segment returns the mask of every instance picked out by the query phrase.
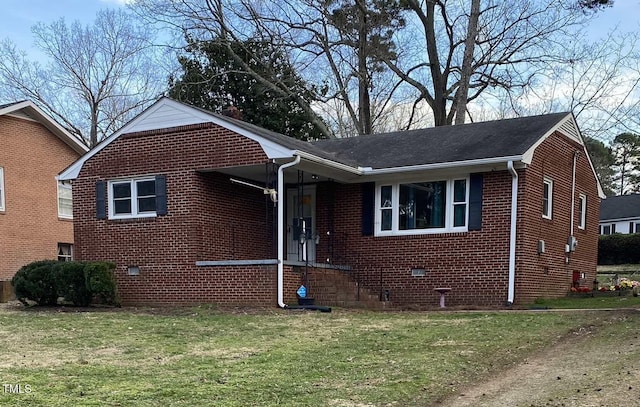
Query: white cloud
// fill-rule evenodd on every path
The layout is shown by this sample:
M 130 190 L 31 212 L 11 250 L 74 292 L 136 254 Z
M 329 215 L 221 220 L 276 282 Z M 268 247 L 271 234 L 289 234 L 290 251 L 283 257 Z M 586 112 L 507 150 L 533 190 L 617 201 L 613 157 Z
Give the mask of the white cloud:
M 114 4 L 114 5 L 123 6 L 129 4 L 133 2 L 133 0 L 99 0 L 103 3 Z

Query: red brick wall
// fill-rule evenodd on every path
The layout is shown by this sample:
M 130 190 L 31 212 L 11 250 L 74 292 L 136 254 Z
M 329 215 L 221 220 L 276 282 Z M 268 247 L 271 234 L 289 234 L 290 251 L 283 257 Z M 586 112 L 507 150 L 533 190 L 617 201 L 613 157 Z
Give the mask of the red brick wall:
M 80 156 L 38 122 L 7 116 L 0 116 L 0 167 L 4 167 L 5 195 L 6 204 L 4 212 L 0 212 L 0 247 L 2 251 L 2 260 L 0 264 L 0 280 L 10 280 L 18 269 L 24 265 L 33 261 L 45 259 L 57 259 L 57 243 L 73 243 L 73 223 L 69 220 L 60 220 L 58 216 L 56 175 L 76 160 Z
M 276 266 L 218 267 L 195 267 L 196 261 L 273 259 L 272 246 L 271 201 L 258 190 L 230 183 L 229 176 L 214 172 L 196 172 L 237 165 L 252 164 L 262 165 L 268 161 L 259 145 L 251 140 L 211 124 L 205 124 L 165 130 L 158 132 L 149 131 L 122 136 L 99 152 L 86 163 L 74 185 L 75 194 L 74 211 L 77 258 L 84 260 L 104 260 L 116 263 L 119 288 L 124 303 L 179 304 L 210 302 L 224 304 L 276 304 Z M 124 220 L 96 220 L 95 181 L 157 174 L 166 174 L 168 215 L 151 218 Z M 140 276 L 127 276 L 127 266 L 140 266 Z
M 453 287 L 447 301 L 449 305 L 472 304 L 489 306 L 503 304 L 506 300 L 507 292 L 509 221 L 511 177 L 506 170 L 484 174 L 482 230 L 463 233 L 452 233 L 387 237 L 361 236 L 361 185 L 336 185 L 335 229 L 333 233 L 336 239 L 334 251 L 344 253 L 344 263 L 352 267 L 362 286 L 375 293 L 389 289 L 390 300 L 395 306 L 410 305 L 436 305 L 440 295 L 432 290 L 437 287 Z M 329 257 L 329 238 L 322 239 L 330 228 L 328 218 L 319 212 L 318 226 L 321 239 L 318 249 L 318 259 Z M 411 268 L 426 268 L 426 277 L 412 277 Z M 318 207 L 327 204 L 322 202 L 323 194 L 319 186 Z
M 321 239 L 318 249 L 318 259 L 328 258 L 334 252 L 334 263 L 350 265 L 364 287 L 374 292 L 389 290 L 391 301 L 396 305 L 435 305 L 440 296 L 432 290 L 437 287 L 452 287 L 447 299 L 448 305 L 471 305 L 498 306 L 506 304 L 508 290 L 509 238 L 512 176 L 506 169 L 484 174 L 482 230 L 463 233 L 386 237 L 361 236 L 361 185 L 337 185 L 333 193 L 331 183 L 318 186 L 318 229 Z M 550 137 L 537 148 L 532 165 L 519 171 L 515 304 L 529 303 L 538 297 L 564 296 L 570 287 L 574 270 L 585 273 L 584 285 L 590 286 L 595 276 L 597 253 L 597 235 L 599 212 L 599 201 L 596 182 L 584 152 L 579 157 L 577 171 L 575 234 L 579 242 L 577 251 L 571 254 L 566 264 L 564 249 L 569 234 L 570 222 L 571 179 L 574 149 L 582 150 L 580 146 L 557 134 Z M 542 179 L 545 175 L 554 178 L 553 220 L 542 220 Z M 583 231 L 577 229 L 577 198 L 581 192 L 587 196 L 587 228 Z M 426 268 L 426 277 L 411 277 L 411 268 Z M 546 253 L 537 255 L 538 238 L 546 241 Z M 329 197 L 335 193 L 336 198 L 332 217 L 330 207 L 332 203 L 322 197 Z M 333 231 L 333 242 L 325 235 L 328 230 Z
M 598 225 L 600 201 L 595 178 L 592 174 L 587 157 L 581 145 L 557 134 L 550 137 L 537 148 L 532 163 L 520 180 L 522 186 L 521 191 L 527 199 L 519 199 L 519 217 L 524 220 L 519 227 L 516 287 L 516 297 L 523 301 L 532 301 L 538 297 L 555 297 L 565 295 L 571 286 L 574 272 L 585 273 L 585 278 L 579 284 L 591 288 L 596 275 L 598 236 Z M 573 155 L 576 150 L 580 153 L 577 161 L 576 174 L 574 234 L 578 241 L 577 250 L 567 255 L 564 250 L 571 232 L 571 198 Z M 552 219 L 545 219 L 541 217 L 542 189 L 544 176 L 553 179 L 553 206 Z M 578 229 L 578 198 L 581 193 L 587 197 L 587 209 L 586 226 L 584 230 Z M 545 240 L 545 253 L 537 254 L 538 240 Z
M 157 132 L 145 132 L 119 138 L 86 163 L 74 186 L 77 254 L 82 260 L 107 260 L 117 263 L 120 292 L 125 303 L 186 304 L 209 302 L 224 304 L 276 304 L 276 266 L 242 266 L 197 267 L 194 262 L 202 260 L 244 260 L 273 258 L 271 206 L 259 192 L 229 183 L 228 176 L 213 172 L 199 172 L 195 169 L 214 169 L 243 164 L 264 164 L 267 160 L 257 143 L 213 125 L 197 125 Z M 482 230 L 470 232 L 392 237 L 362 237 L 361 232 L 361 186 L 322 182 L 317 188 L 317 230 L 320 235 L 317 258 L 351 266 L 362 287 L 376 294 L 387 289 L 394 305 L 436 305 L 440 296 L 432 289 L 443 286 L 453 288 L 446 302 L 450 305 L 501 306 L 507 301 L 511 194 L 511 175 L 504 167 L 484 174 Z M 578 269 L 587 273 L 586 281 L 592 278 L 596 262 L 598 201 L 595 180 L 583 154 L 579 160 L 576 195 L 582 192 L 588 196 L 588 226 L 585 232 L 576 232 L 580 244 L 565 267 L 564 245 L 568 236 L 569 192 L 574 145 L 562 136 L 552 136 L 539 147 L 529 168 L 519 170 L 518 250 L 516 276 L 516 303 L 528 302 L 539 296 L 563 295 L 569 287 L 572 271 Z M 168 215 L 155 218 L 132 220 L 95 220 L 95 181 L 155 174 L 167 175 Z M 550 222 L 541 220 L 542 175 L 554 177 L 554 219 Z M 300 283 L 300 275 L 286 267 L 285 302 L 295 302 L 295 291 Z M 129 264 L 141 267 L 140 276 L 128 276 L 125 269 Z M 544 237 L 548 253 L 537 255 L 537 241 Z M 426 277 L 411 277 L 411 268 L 426 268 Z

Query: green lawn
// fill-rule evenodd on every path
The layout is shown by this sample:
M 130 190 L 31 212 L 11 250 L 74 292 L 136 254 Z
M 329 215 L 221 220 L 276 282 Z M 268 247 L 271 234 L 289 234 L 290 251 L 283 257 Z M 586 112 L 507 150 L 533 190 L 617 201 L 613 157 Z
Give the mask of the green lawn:
M 568 297 L 553 299 L 545 299 L 543 298 L 536 300 L 532 308 L 537 308 L 537 307 L 553 309 L 596 309 L 613 308 L 611 309 L 627 308 L 640 309 L 640 297 L 634 297 L 630 295 L 622 296 L 618 296 L 616 292 L 605 293 L 610 296 L 604 296 L 597 292 L 594 297 L 587 296 L 583 298 L 575 297 Z
M 132 309 L 86 312 L 25 309 L 4 306 L 0 311 L 0 379 L 5 389 L 0 395 L 0 406 L 13 406 L 334 406 L 428 405 L 463 385 L 508 365 L 606 314 L 585 312 L 577 314 L 528 312 L 374 312 L 335 310 L 331 313 L 322 313 L 270 310 L 249 313 L 217 311 L 211 308 L 198 308 L 157 313 Z M 15 394 L 18 383 L 22 394 Z

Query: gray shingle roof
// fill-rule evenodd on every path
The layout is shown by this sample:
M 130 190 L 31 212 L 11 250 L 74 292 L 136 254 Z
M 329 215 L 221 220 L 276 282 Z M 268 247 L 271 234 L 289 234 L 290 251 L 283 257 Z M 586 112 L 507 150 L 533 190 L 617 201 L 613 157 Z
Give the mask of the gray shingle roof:
M 337 160 L 355 162 L 362 167 L 385 168 L 452 162 L 522 155 L 553 127 L 570 113 L 560 113 L 451 126 L 447 126 L 356 137 L 344 139 L 323 140 L 312 143 L 318 148 L 333 155 Z
M 625 195 L 609 197 L 601 201 L 600 210 L 600 221 L 619 219 L 632 218 L 640 218 L 640 194 L 633 194 L 631 195 Z

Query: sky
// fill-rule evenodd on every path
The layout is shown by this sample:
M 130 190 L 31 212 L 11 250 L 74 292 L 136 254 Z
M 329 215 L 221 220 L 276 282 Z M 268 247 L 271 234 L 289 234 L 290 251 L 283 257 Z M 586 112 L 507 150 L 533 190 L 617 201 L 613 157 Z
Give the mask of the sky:
M 123 7 L 127 0 L 0 0 L 1 7 L 0 18 L 0 40 L 11 39 L 19 48 L 31 54 L 33 47 L 33 37 L 31 33 L 31 27 L 38 22 L 50 23 L 62 17 L 69 23 L 78 20 L 87 25 L 91 25 L 98 10 L 105 8 Z
M 30 29 L 32 25 L 38 22 L 50 23 L 62 17 L 68 22 L 78 20 L 86 24 L 91 24 L 98 10 L 108 7 L 123 7 L 128 0 L 1 0 L 0 27 L 0 40 L 7 38 L 11 39 L 19 48 L 29 53 L 33 52 L 33 41 Z M 617 26 L 623 31 L 631 31 L 640 32 L 640 0 L 615 0 L 615 6 L 607 9 L 598 16 L 596 25 L 593 29 L 594 35 L 603 34 Z

